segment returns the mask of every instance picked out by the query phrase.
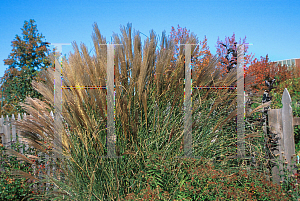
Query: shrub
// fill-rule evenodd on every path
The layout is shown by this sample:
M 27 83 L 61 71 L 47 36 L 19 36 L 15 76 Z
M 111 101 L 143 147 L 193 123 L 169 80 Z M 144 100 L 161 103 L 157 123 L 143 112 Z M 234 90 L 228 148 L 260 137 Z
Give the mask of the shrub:
M 0 152 L 0 157 L 1 167 L 4 171 L 0 173 L 0 200 L 21 200 L 26 198 L 30 198 L 33 194 L 37 194 L 37 192 L 34 192 L 31 187 L 35 184 L 27 178 L 16 178 L 12 175 L 11 174 L 11 170 L 16 169 L 21 170 L 27 173 L 33 174 L 33 171 L 31 167 L 31 164 L 27 162 L 22 162 L 18 160 L 16 156 L 9 156 L 5 154 L 3 154 L 3 150 L 5 149 L 1 143 Z M 13 149 L 17 151 L 17 148 L 21 146 L 20 142 L 19 143 L 13 144 Z M 33 150 L 29 149 L 24 153 L 29 153 Z
M 189 159 L 181 162 L 181 168 L 175 169 L 168 168 L 165 161 L 163 162 L 157 158 L 158 159 L 149 161 L 149 164 L 153 164 L 151 169 L 152 171 L 156 169 L 155 174 L 149 175 L 150 169 L 145 172 L 144 176 L 147 180 L 147 187 L 138 193 L 134 194 L 134 193 L 127 194 L 123 200 L 135 200 L 139 199 L 154 200 L 175 200 L 179 199 L 184 200 L 230 200 L 234 199 L 243 200 L 290 200 L 291 195 L 286 194 L 284 190 L 278 185 L 271 182 L 263 175 L 253 170 L 247 170 L 240 168 L 235 171 L 227 169 L 223 170 L 214 169 L 214 167 L 203 163 L 200 166 L 195 159 Z M 178 177 L 174 179 L 172 184 L 163 182 L 161 184 L 157 182 L 171 174 L 174 170 L 178 172 Z

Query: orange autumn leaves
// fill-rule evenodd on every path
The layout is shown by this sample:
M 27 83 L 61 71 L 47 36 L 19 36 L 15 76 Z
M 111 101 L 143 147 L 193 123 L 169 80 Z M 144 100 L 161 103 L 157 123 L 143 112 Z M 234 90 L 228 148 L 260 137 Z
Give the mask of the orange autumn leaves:
M 208 45 L 206 35 L 203 40 L 199 42 L 197 39 L 196 43 L 199 44 L 195 48 L 194 52 L 192 54 L 192 60 L 193 72 L 197 72 L 196 78 L 202 69 L 209 64 L 210 61 L 213 57 Z M 185 28 L 181 28 L 178 24 L 177 30 L 172 26 L 170 34 L 170 39 L 173 39 L 175 44 L 175 51 L 171 63 L 172 63 L 171 67 L 174 71 L 175 61 L 178 56 L 180 51 L 180 46 L 177 44 L 183 44 L 187 42 L 193 34 L 192 32 L 190 35 L 190 31 Z M 227 49 L 219 44 L 223 43 L 228 46 L 236 41 L 234 33 L 231 37 L 225 37 L 225 41 L 223 42 L 218 39 L 216 47 L 218 56 L 220 56 L 221 60 L 224 64 L 220 62 L 217 68 L 221 70 L 220 77 L 227 73 L 227 68 L 228 62 L 225 57 L 227 53 Z M 249 65 L 252 61 L 254 56 L 251 54 L 247 54 L 249 46 L 245 46 L 245 66 Z M 239 43 L 246 43 L 246 36 L 243 40 L 243 42 L 240 38 Z
M 270 61 L 267 55 L 259 60 L 252 55 L 252 53 L 248 53 L 249 45 L 245 45 L 244 65 L 245 73 L 245 78 L 249 75 L 255 76 L 253 80 L 249 79 L 246 84 L 248 84 L 253 92 L 261 91 L 267 89 L 265 85 L 265 80 L 271 80 L 276 77 L 278 81 L 282 82 L 293 77 L 300 76 L 300 71 L 295 71 L 293 76 L 286 66 L 278 66 L 273 62 Z M 199 73 L 201 69 L 205 66 L 207 66 L 210 60 L 213 56 L 208 47 L 206 35 L 202 41 L 198 42 L 194 52 L 192 54 L 192 65 L 195 72 Z M 227 49 L 223 46 L 219 44 L 223 43 L 228 47 L 236 42 L 235 33 L 230 37 L 225 37 L 224 41 L 217 40 L 216 53 L 220 56 L 221 60 L 218 65 L 217 68 L 221 70 L 220 77 L 224 76 L 227 72 L 227 68 L 226 68 L 229 63 L 225 57 L 227 53 Z M 190 31 L 185 28 L 181 28 L 178 24 L 177 30 L 172 26 L 170 34 L 170 38 L 174 40 L 175 45 L 175 51 L 171 63 L 176 61 L 176 57 L 180 51 L 180 46 L 176 44 L 182 44 L 187 42 L 191 36 Z M 246 35 L 243 41 L 240 37 L 238 44 L 246 44 Z M 233 59 L 231 54 L 231 57 L 228 59 Z
M 283 82 L 288 79 L 291 79 L 292 77 L 291 71 L 288 70 L 286 66 L 279 66 L 275 63 L 274 62 L 270 62 L 268 55 L 265 56 L 267 57 L 261 57 L 260 61 L 256 58 L 255 58 L 247 70 L 245 70 L 245 76 L 250 73 L 252 72 L 256 79 L 252 82 L 247 84 L 254 84 L 254 87 L 252 88 L 254 92 L 267 90 L 266 89 L 268 88 L 265 86 L 265 80 L 271 81 L 272 79 L 276 78 L 277 83 L 278 82 Z
M 195 49 L 192 53 L 192 65 L 195 70 L 194 72 L 201 72 L 198 70 L 204 67 L 202 66 L 207 66 L 209 62 L 212 57 L 212 55 L 207 44 L 207 40 L 206 35 L 203 40 L 204 41 L 196 41 L 195 44 L 200 44 L 195 47 Z M 197 37 L 192 33 L 190 35 L 190 30 L 185 29 L 187 28 L 181 28 L 178 24 L 177 30 L 172 26 L 170 34 L 170 39 L 173 39 L 175 44 L 175 51 L 173 57 L 171 61 L 172 64 L 175 64 L 176 59 L 179 54 L 180 50 L 180 48 L 179 44 L 183 44 L 188 43 L 189 40 L 191 36 Z M 171 66 L 174 70 L 174 66 L 175 65 Z

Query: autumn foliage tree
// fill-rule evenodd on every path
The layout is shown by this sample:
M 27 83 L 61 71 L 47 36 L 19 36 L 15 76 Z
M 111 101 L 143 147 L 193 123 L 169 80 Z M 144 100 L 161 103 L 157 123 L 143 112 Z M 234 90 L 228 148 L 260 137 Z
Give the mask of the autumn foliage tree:
M 209 61 L 212 57 L 212 55 L 207 44 L 207 40 L 206 35 L 203 40 L 204 41 L 198 41 L 200 40 L 196 39 L 195 44 L 198 44 L 196 45 L 192 45 L 192 51 L 193 51 L 191 55 L 192 57 L 192 61 L 191 65 L 192 65 L 193 72 L 198 72 L 198 74 L 203 67 L 208 65 Z M 171 65 L 171 70 L 174 70 L 173 66 L 175 66 L 176 59 L 177 59 L 180 52 L 181 51 L 183 51 L 184 47 L 184 46 L 179 44 L 186 44 L 189 39 L 192 35 L 196 38 L 198 37 L 185 28 L 183 28 L 178 25 L 177 30 L 172 26 L 169 38 L 173 40 L 175 44 L 175 51 L 172 58 L 171 63 L 175 65 Z
M 241 37 L 237 43 L 236 38 L 234 32 L 233 35 L 230 37 L 225 37 L 225 39 L 224 41 L 220 41 L 220 40 L 218 37 L 216 48 L 217 49 L 216 52 L 220 58 L 220 61 L 218 67 L 221 71 L 221 72 L 220 76 L 223 77 L 227 72 L 227 66 L 229 63 L 229 62 L 226 58 L 227 50 L 222 44 L 226 45 L 228 47 L 232 46 L 235 49 L 233 50 L 237 50 L 238 49 L 234 47 L 234 43 L 241 44 L 246 44 L 246 35 L 245 37 L 242 41 Z M 245 68 L 243 69 L 247 69 L 247 68 L 253 59 L 254 57 L 254 55 L 248 53 L 249 45 L 245 45 L 244 48 L 245 55 L 244 56 L 244 64 Z M 235 59 L 231 54 L 230 60 Z
M 283 82 L 288 79 L 292 78 L 291 70 L 290 72 L 285 65 L 282 66 L 270 61 L 268 55 L 265 56 L 267 57 L 261 57 L 260 61 L 256 58 L 252 61 L 250 66 L 249 67 L 245 72 L 246 75 L 250 73 L 251 73 L 255 76 L 255 80 L 249 84 L 254 84 L 252 88 L 254 92 L 267 90 L 267 86 L 265 84 L 265 80 L 271 81 L 272 79 L 276 79 L 277 83 Z
M 8 58 L 4 60 L 4 64 L 9 66 L 1 80 L 2 85 L 0 89 L 3 102 L 3 106 L 1 109 L 1 115 L 8 115 L 20 113 L 24 112 L 22 108 L 17 104 L 20 102 L 24 102 L 26 96 L 30 96 L 33 98 L 42 98 L 41 94 L 32 88 L 31 84 L 32 80 L 41 81 L 41 78 L 38 77 L 38 74 L 41 69 L 51 66 L 50 60 L 48 56 L 50 52 L 50 50 L 46 48 L 50 46 L 46 43 L 43 43 L 42 40 L 44 37 L 43 35 L 38 33 L 37 26 L 32 18 L 29 22 L 26 20 L 22 29 L 21 28 L 23 37 L 16 35 L 15 40 L 12 41 L 12 45 L 13 49 Z

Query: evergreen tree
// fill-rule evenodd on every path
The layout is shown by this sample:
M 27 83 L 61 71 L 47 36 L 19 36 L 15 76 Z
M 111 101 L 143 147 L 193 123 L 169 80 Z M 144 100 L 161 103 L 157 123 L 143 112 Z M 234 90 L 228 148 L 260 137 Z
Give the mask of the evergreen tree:
M 15 40 L 12 41 L 12 45 L 13 49 L 8 58 L 4 60 L 4 64 L 9 66 L 1 80 L 1 97 L 2 95 L 1 114 L 4 115 L 8 115 L 20 113 L 24 112 L 22 108 L 17 104 L 20 102 L 24 102 L 26 96 L 30 96 L 33 98 L 37 98 L 41 99 L 41 94 L 35 90 L 33 88 L 31 84 L 32 80 L 43 81 L 38 76 L 38 72 L 43 69 L 51 66 L 50 60 L 48 56 L 50 54 L 49 43 L 45 42 L 41 42 L 44 37 L 43 35 L 38 33 L 37 26 L 34 20 L 30 18 L 30 21 L 25 21 L 23 28 L 21 29 L 23 38 L 16 34 Z

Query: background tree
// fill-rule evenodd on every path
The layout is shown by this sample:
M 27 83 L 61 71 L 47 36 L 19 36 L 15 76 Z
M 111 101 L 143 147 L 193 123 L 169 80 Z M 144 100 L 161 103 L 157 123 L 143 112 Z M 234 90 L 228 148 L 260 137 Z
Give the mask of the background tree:
M 232 46 L 236 51 L 236 48 L 232 45 L 237 42 L 237 44 L 245 44 L 246 42 L 246 35 L 242 42 L 241 37 L 238 43 L 236 40 L 234 32 L 233 35 L 230 37 L 225 37 L 225 39 L 224 41 L 220 41 L 220 39 L 218 37 L 216 48 L 217 49 L 216 51 L 220 58 L 220 61 L 218 65 L 218 69 L 220 69 L 220 77 L 224 77 L 224 76 L 227 72 L 227 66 L 229 65 L 229 61 L 226 58 L 227 52 L 227 48 L 228 48 Z M 254 57 L 254 55 L 248 53 L 248 50 L 249 46 L 247 45 L 245 45 L 245 50 L 244 48 L 245 53 L 244 60 L 245 72 L 253 59 Z M 249 80 L 247 79 L 254 79 L 251 77 L 252 78 L 248 77 L 247 78 L 244 83 L 248 83 Z M 236 60 L 231 54 L 229 60 Z M 248 86 L 245 86 L 247 90 L 245 91 L 248 91 Z M 224 47 L 225 44 L 227 47 L 226 49 L 225 45 Z
M 51 64 L 48 56 L 50 52 L 49 45 L 50 44 L 46 42 L 42 42 L 42 39 L 45 38 L 43 35 L 38 33 L 37 26 L 34 20 L 30 18 L 30 21 L 25 21 L 24 25 L 22 29 L 22 38 L 18 35 L 16 35 L 15 40 L 12 41 L 12 45 L 13 49 L 8 58 L 4 60 L 4 64 L 9 66 L 1 80 L 1 95 L 3 99 L 3 106 L 1 109 L 1 115 L 8 115 L 22 113 L 25 111 L 17 104 L 20 102 L 24 102 L 26 96 L 30 96 L 33 98 L 42 98 L 41 94 L 32 88 L 31 84 L 32 80 L 42 81 L 42 78 L 38 78 L 38 73 L 41 69 L 49 67 Z
M 200 45 L 192 45 L 192 63 L 191 63 L 193 70 L 193 72 L 198 73 L 198 74 L 193 75 L 193 78 L 197 78 L 199 75 L 200 69 L 203 69 L 203 67 L 208 65 L 209 62 L 212 57 L 212 55 L 207 44 L 207 40 L 206 35 L 203 40 L 199 42 L 197 38 L 196 41 L 196 43 Z M 196 38 L 197 36 L 192 33 L 190 35 L 190 31 L 185 28 L 183 28 L 178 25 L 177 30 L 172 26 L 169 38 L 174 40 L 175 46 L 175 51 L 171 61 L 171 69 L 169 70 L 174 70 L 175 63 L 176 59 L 180 53 L 180 51 L 183 51 L 184 47 L 185 46 L 180 46 L 177 44 L 185 44 L 189 39 L 192 36 Z
M 292 78 L 292 73 L 286 68 L 288 67 L 284 65 L 282 66 L 270 61 L 268 55 L 265 56 L 267 57 L 261 57 L 260 61 L 256 58 L 252 61 L 250 66 L 249 67 L 245 72 L 246 75 L 250 73 L 251 73 L 255 76 L 255 80 L 252 80 L 254 81 L 250 83 L 253 84 L 252 90 L 254 91 L 254 92 L 267 90 L 267 86 L 265 84 L 265 80 L 271 81 L 269 80 L 276 79 L 276 84 L 281 83 L 286 81 L 287 80 Z

